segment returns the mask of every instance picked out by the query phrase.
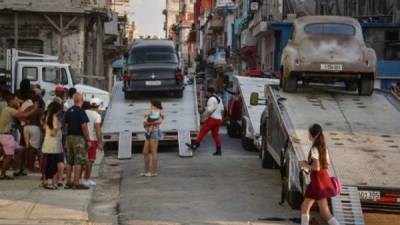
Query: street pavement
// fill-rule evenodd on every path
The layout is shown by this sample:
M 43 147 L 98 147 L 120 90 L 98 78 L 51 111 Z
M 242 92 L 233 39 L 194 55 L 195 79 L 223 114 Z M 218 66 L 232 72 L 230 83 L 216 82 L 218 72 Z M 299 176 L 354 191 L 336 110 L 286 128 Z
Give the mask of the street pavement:
M 154 178 L 138 177 L 143 168 L 142 155 L 136 154 L 132 160 L 122 164 L 122 179 L 120 191 L 120 213 L 119 220 L 120 224 L 141 225 L 161 225 L 189 224 L 193 225 L 218 224 L 240 225 L 257 224 L 293 224 L 290 219 L 299 218 L 299 211 L 292 210 L 287 204 L 279 206 L 281 185 L 279 171 L 261 169 L 260 161 L 257 153 L 243 151 L 239 139 L 232 139 L 223 134 L 223 153 L 221 157 L 211 156 L 215 149 L 212 140 L 209 136 L 192 158 L 179 158 L 176 152 L 163 152 L 159 154 L 159 176 Z
M 15 225 L 19 224 L 23 225 L 28 224 L 32 225 L 41 224 L 58 225 L 71 224 L 75 225 L 82 224 L 87 224 L 89 219 L 88 212 L 88 207 L 92 199 L 93 189 L 87 190 L 65 190 L 62 188 L 58 190 L 47 190 L 39 186 L 40 184 L 40 174 L 31 174 L 25 177 L 21 177 L 10 181 L 0 181 L 0 224 Z M 97 177 L 99 165 L 103 158 L 102 152 L 99 152 L 97 161 L 94 166 L 93 177 Z

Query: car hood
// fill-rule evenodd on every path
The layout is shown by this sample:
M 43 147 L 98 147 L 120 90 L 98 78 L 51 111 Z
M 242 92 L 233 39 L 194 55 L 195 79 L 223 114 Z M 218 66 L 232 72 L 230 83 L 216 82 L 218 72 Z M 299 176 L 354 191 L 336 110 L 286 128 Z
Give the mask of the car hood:
M 99 109 L 102 110 L 106 110 L 107 106 L 108 107 L 110 100 L 110 93 L 101 89 L 91 86 L 82 84 L 78 84 L 74 86 L 77 90 L 79 92 L 83 93 L 85 101 L 89 101 L 91 98 L 95 97 L 101 99 L 102 103 Z
M 298 46 L 299 53 L 301 58 L 300 59 L 301 62 L 326 62 L 330 63 L 347 62 L 362 62 L 362 46 L 356 38 L 347 36 L 341 37 L 333 36 L 331 37 L 311 37 L 302 40 Z

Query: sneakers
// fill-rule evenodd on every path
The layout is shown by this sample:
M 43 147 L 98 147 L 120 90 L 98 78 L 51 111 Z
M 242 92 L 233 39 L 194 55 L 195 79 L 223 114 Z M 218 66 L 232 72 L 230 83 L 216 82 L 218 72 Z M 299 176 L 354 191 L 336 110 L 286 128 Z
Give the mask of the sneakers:
M 195 151 L 199 146 L 200 145 L 196 143 L 192 144 L 190 143 L 186 143 L 184 144 L 192 150 Z
M 149 172 L 145 173 L 140 173 L 139 176 L 144 177 L 151 177 L 151 173 Z
M 140 173 L 139 176 L 144 177 L 156 177 L 159 175 L 156 173 L 152 173 L 149 172 L 145 173 Z
M 89 186 L 96 186 L 96 182 L 92 180 L 89 179 L 89 180 L 86 181 L 89 183 Z
M 82 179 L 80 180 L 80 184 L 82 184 L 82 185 L 90 187 L 91 186 L 96 186 L 96 182 L 92 180 L 88 179 Z

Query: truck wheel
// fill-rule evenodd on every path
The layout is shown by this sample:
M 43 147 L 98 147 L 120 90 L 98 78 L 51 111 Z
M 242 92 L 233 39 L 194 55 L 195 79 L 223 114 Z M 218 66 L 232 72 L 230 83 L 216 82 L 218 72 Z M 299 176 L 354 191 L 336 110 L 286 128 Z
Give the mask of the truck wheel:
M 359 83 L 358 92 L 360 96 L 371 96 L 373 92 L 374 88 L 374 79 L 362 78 L 359 81 Z
M 284 75 L 282 79 L 283 79 L 282 82 L 283 91 L 286 92 L 296 92 L 297 88 L 297 77 L 288 75 Z
M 178 90 L 180 91 L 175 91 L 174 95 L 175 95 L 176 98 L 182 98 L 183 96 L 183 90 Z
M 133 92 L 131 92 L 125 91 L 124 94 L 125 99 L 133 99 L 135 97 L 135 93 Z
M 234 138 L 240 138 L 241 136 L 241 128 L 237 122 L 235 121 L 229 121 L 227 124 L 227 132 L 229 137 Z
M 272 156 L 268 151 L 267 141 L 266 140 L 265 136 L 263 136 L 262 140 L 262 144 L 260 152 L 261 154 L 261 160 L 262 168 L 267 169 L 277 169 L 278 167 L 277 163 L 274 160 Z
M 247 151 L 254 151 L 256 149 L 255 147 L 252 139 L 246 137 L 246 124 L 245 120 L 242 120 L 241 135 L 241 143 L 243 148 Z
M 299 210 L 304 199 L 303 195 L 298 191 L 288 190 L 287 193 L 287 200 L 292 209 Z

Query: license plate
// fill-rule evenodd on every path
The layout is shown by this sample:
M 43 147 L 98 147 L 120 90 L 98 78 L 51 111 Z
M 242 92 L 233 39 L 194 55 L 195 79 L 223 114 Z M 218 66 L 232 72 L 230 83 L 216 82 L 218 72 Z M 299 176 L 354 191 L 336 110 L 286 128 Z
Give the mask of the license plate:
M 147 81 L 145 82 L 146 86 L 157 86 L 161 85 L 161 81 Z
M 380 192 L 378 191 L 359 191 L 360 200 L 370 200 L 375 201 L 379 200 L 381 196 L 380 197 Z
M 320 67 L 321 70 L 334 71 L 342 71 L 343 65 L 341 64 L 321 64 Z

